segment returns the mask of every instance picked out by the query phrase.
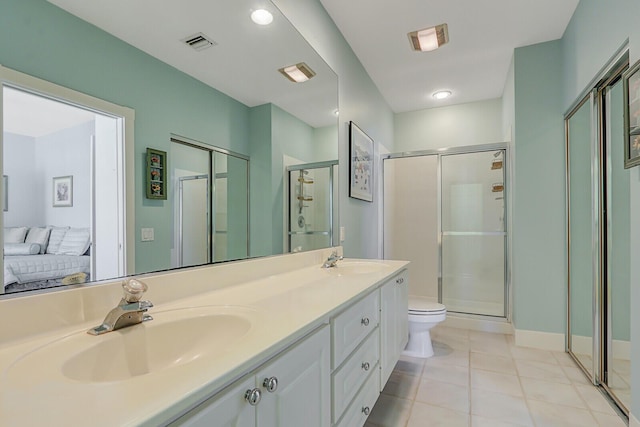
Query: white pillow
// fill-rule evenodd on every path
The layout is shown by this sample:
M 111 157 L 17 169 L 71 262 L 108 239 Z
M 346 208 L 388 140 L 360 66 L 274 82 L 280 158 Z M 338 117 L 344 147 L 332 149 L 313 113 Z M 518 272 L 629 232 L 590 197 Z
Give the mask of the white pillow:
M 39 253 L 41 249 L 39 244 L 35 243 L 8 243 L 4 245 L 4 256 L 31 255 L 35 255 Z
M 26 234 L 28 229 L 27 227 L 4 227 L 4 243 L 24 243 Z
M 49 254 L 56 254 L 63 239 L 69 227 L 51 227 L 48 245 L 47 244 L 46 253 Z
M 65 234 L 56 254 L 61 255 L 75 255 L 79 256 L 84 254 L 89 247 L 90 241 L 89 228 L 70 228 Z
M 40 245 L 40 253 L 43 254 L 45 253 L 50 232 L 52 228 L 46 227 L 42 228 L 38 227 L 31 227 L 28 232 L 24 243 L 36 243 Z

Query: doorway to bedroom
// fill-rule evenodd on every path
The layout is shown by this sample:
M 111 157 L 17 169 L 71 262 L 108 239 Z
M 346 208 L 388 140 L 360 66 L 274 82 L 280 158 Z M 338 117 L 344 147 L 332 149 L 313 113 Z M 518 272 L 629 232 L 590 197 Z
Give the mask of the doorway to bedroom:
M 2 85 L 3 122 L 2 145 L 3 155 L 4 293 L 83 283 L 125 275 L 123 142 L 121 120 L 62 100 L 49 97 L 18 87 Z

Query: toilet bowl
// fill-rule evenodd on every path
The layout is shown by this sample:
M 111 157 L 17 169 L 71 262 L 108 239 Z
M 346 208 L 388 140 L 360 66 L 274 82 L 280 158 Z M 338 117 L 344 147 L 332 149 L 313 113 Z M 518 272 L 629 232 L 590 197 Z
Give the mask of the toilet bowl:
M 445 320 L 446 316 L 446 306 L 429 300 L 425 298 L 410 296 L 409 299 L 408 322 L 409 328 L 409 340 L 403 354 L 411 357 L 428 358 L 434 355 L 430 334 L 430 330 L 437 324 Z

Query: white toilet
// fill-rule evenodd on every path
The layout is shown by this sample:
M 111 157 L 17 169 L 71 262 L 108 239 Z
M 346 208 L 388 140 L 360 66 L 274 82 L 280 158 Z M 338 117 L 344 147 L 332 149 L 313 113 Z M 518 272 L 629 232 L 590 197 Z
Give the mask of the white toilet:
M 422 297 L 413 296 L 409 296 L 408 324 L 409 326 L 409 340 L 403 354 L 407 356 L 423 358 L 431 357 L 434 353 L 430 335 L 430 329 L 446 319 L 446 308 L 444 305 L 434 302 Z

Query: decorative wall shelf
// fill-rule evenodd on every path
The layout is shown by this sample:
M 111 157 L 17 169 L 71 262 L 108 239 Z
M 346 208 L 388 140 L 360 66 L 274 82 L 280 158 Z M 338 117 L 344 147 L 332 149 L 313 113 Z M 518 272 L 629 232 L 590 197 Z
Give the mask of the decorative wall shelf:
M 167 153 L 163 151 L 147 148 L 146 153 L 146 197 L 149 199 L 154 199 L 167 200 L 166 164 Z

